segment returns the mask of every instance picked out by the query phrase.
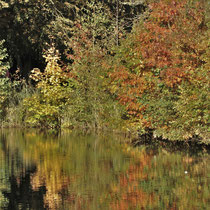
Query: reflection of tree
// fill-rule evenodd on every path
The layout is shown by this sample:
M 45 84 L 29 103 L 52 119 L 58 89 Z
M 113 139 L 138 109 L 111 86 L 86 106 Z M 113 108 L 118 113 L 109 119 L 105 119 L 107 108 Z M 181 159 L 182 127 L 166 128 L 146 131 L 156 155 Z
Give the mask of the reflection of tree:
M 9 206 L 13 209 L 17 209 L 18 204 L 20 208 L 39 209 L 83 209 L 87 210 L 104 209 L 124 210 L 135 209 L 206 209 L 209 199 L 210 190 L 209 188 L 210 184 L 207 176 L 210 171 L 208 164 L 209 159 L 209 155 L 203 155 L 200 157 L 192 156 L 179 152 L 169 152 L 165 149 L 154 149 L 143 146 L 135 150 L 114 142 L 112 137 L 101 137 L 86 135 L 63 135 L 58 138 L 54 136 L 45 136 L 31 132 L 27 133 L 8 134 L 4 137 L 0 136 L 0 170 L 4 169 L 4 174 L 0 173 L 0 186 L 4 186 L 4 191 L 1 187 L 0 191 L 4 192 L 3 196 L 4 202 L 0 201 L 0 208 Z
M 1 173 L 0 185 L 5 184 L 3 189 L 0 191 L 3 197 L 0 200 L 4 201 L 2 204 L 0 201 L 0 208 L 13 209 L 17 209 L 18 205 L 22 209 L 43 209 L 43 196 L 45 193 L 45 189 L 43 186 L 35 191 L 32 190 L 31 185 L 30 179 L 31 175 L 36 171 L 36 167 L 32 164 L 30 167 L 26 167 L 20 159 L 19 154 L 18 148 L 13 145 L 8 145 L 8 142 L 6 140 L 6 136 L 0 134 L 0 149 L 1 147 L 0 154 L 1 154 L 0 159 L 1 163 L 0 167 Z
M 43 197 L 44 193 L 45 195 L 45 188 L 41 187 L 35 191 L 31 189 L 30 178 L 31 173 L 33 173 L 33 171 L 27 171 L 27 175 L 19 177 L 11 176 L 10 179 L 10 192 L 3 192 L 4 196 L 8 199 L 8 204 L 7 209 L 16 209 L 18 208 L 16 207 L 21 205 L 21 209 L 43 209 L 44 204 Z
M 54 153 L 58 153 L 58 144 L 53 142 L 41 142 L 37 142 L 37 144 L 34 144 L 33 149 L 34 151 L 31 157 L 37 164 L 37 170 L 35 174 L 31 177 L 32 188 L 35 190 L 39 188 L 41 185 L 46 186 L 47 191 L 44 200 L 46 205 L 51 209 L 57 209 L 62 201 L 62 191 L 66 189 L 66 187 L 68 184 L 68 178 L 63 172 L 62 167 L 62 163 L 63 159 L 60 158 L 55 155 L 52 154 Z M 39 161 L 41 156 L 42 157 L 43 157 L 41 164 Z M 27 151 L 30 155 L 30 151 L 31 150 Z
M 155 201 L 153 193 L 147 193 L 140 188 L 139 187 L 139 181 L 147 180 L 148 174 L 144 172 L 145 167 L 147 167 L 151 168 L 151 162 L 152 156 L 151 154 L 147 154 L 145 150 L 144 150 L 137 154 L 130 152 L 130 156 L 134 156 L 135 160 L 135 161 L 131 162 L 129 167 L 127 171 L 120 176 L 118 186 L 113 186 L 111 194 L 112 198 L 114 198 L 111 202 L 111 209 L 127 210 L 128 209 L 137 209 L 135 208 L 143 209 L 149 205 L 154 204 Z
M 9 181 L 7 177 L 7 165 L 5 160 L 4 151 L 2 147 L 2 145 L 0 142 L 0 208 L 5 208 L 7 206 L 8 202 L 8 200 L 4 197 L 2 192 L 9 189 Z
M 126 172 L 120 175 L 118 184 L 114 183 L 110 193 L 110 197 L 106 196 L 106 200 L 110 203 L 110 208 L 119 210 L 136 209 L 206 209 L 210 201 L 209 199 L 210 191 L 210 182 L 207 177 L 210 172 L 210 168 L 207 163 L 209 160 L 209 155 L 203 156 L 200 158 L 196 156 L 190 156 L 184 153 L 178 152 L 169 153 L 164 149 L 149 149 L 146 147 L 142 147 L 135 152 L 132 150 L 128 153 L 136 160 L 130 162 L 130 165 Z
M 105 192 L 106 193 L 113 178 L 113 175 L 119 171 L 119 167 L 123 159 L 123 154 L 119 146 L 117 148 L 114 143 L 110 146 L 110 141 L 99 140 L 98 138 L 91 136 L 80 136 L 72 137 L 68 136 L 57 139 L 55 137 L 38 135 L 27 134 L 27 140 L 23 154 L 24 161 L 36 163 L 37 168 L 36 172 L 31 177 L 31 181 L 32 189 L 36 191 L 41 186 L 46 186 L 46 193 L 44 198 L 45 206 L 51 209 L 56 209 L 63 208 L 60 206 L 65 206 L 65 208 L 88 209 L 98 209 L 102 205 L 99 201 Z
M 159 153 L 153 161 L 151 170 L 148 175 L 148 182 L 140 182 L 140 187 L 148 193 L 154 192 L 158 201 L 158 206 L 161 206 L 162 209 L 206 209 L 210 200 L 209 201 L 210 189 L 210 181 L 207 177 L 210 172 L 210 167 L 208 166 L 209 156 L 208 154 L 206 157 L 204 155 L 200 158 L 196 156 L 188 156 L 188 154 L 179 152 L 169 153 L 165 150 L 161 149 L 160 148 Z

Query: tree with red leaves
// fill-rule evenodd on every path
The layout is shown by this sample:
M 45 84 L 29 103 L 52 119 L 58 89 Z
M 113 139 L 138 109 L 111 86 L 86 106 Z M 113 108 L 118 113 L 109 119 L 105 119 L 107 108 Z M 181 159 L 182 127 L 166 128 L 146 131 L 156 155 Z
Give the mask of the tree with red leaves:
M 115 67 L 111 76 L 117 85 L 117 91 L 120 102 L 126 106 L 130 117 L 135 126 L 142 129 L 151 128 L 155 130 L 157 135 L 172 139 L 184 139 L 192 137 L 196 135 L 200 135 L 206 138 L 207 119 L 207 112 L 208 106 L 204 103 L 209 99 L 207 94 L 208 80 L 208 69 L 207 64 L 209 61 L 209 46 L 208 39 L 209 35 L 208 26 L 205 13 L 205 2 L 194 2 L 186 0 L 182 1 L 167 0 L 160 0 L 149 5 L 149 13 L 143 22 L 138 23 L 132 34 L 131 34 L 122 42 L 121 46 L 117 51 L 116 59 L 118 63 Z M 200 102 L 199 106 L 193 102 L 193 95 L 199 88 L 203 90 L 203 95 L 195 95 Z M 188 103 L 184 110 L 183 96 L 184 94 Z M 193 110 L 196 114 L 189 115 L 188 110 Z

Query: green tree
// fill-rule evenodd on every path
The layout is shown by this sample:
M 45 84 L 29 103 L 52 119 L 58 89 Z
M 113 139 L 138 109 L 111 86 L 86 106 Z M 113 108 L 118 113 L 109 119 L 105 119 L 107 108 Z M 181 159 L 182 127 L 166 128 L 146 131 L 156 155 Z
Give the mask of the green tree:
M 116 127 L 122 122 L 121 118 L 123 114 L 124 110 L 115 100 L 115 96 L 112 95 L 107 87 L 109 83 L 108 74 L 108 69 L 105 67 L 108 63 L 108 53 L 113 45 L 115 45 L 115 22 L 110 21 L 110 13 L 107 13 L 107 9 L 104 9 L 103 4 L 94 2 L 87 4 L 88 8 L 83 8 L 86 12 L 75 25 L 74 35 L 71 39 L 70 45 L 73 51 L 73 55 L 66 55 L 73 60 L 72 69 L 72 74 L 74 74 L 79 84 L 79 89 L 77 89 L 77 100 L 78 105 L 81 109 L 77 116 L 77 121 L 79 121 L 85 126 L 95 128 Z
M 9 78 L 5 76 L 9 68 L 9 66 L 8 62 L 6 62 L 7 55 L 7 51 L 5 47 L 4 49 L 3 43 L 4 45 L 4 40 L 1 40 L 0 43 L 0 118 L 1 120 L 5 117 L 6 113 L 6 106 L 7 108 L 9 98 L 11 94 L 11 83 Z

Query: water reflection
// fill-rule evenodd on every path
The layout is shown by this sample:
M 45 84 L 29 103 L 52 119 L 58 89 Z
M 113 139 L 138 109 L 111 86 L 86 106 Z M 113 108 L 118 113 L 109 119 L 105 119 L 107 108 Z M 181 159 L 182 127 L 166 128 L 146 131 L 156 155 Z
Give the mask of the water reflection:
M 130 149 L 126 146 L 118 143 L 113 136 L 109 135 L 102 136 L 65 133 L 59 136 L 55 135 L 39 134 L 34 131 L 22 132 L 14 130 L 5 130 L 0 133 L 0 209 L 88 209 L 92 210 L 97 209 L 117 209 L 121 210 L 134 209 L 207 209 L 210 203 L 210 181 L 209 179 L 210 169 L 207 163 L 210 159 L 208 154 L 194 155 L 185 154 L 181 152 L 175 152 L 171 153 L 161 148 L 153 148 L 142 146 L 137 149 Z

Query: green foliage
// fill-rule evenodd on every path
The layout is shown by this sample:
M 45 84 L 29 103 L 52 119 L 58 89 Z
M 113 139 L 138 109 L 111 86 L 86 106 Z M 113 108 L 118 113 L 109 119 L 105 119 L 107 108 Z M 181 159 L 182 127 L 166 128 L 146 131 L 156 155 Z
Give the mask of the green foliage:
M 99 51 L 95 52 L 91 51 L 91 56 L 83 56 L 81 61 L 78 63 L 74 63 L 73 68 L 75 69 L 71 72 L 75 74 L 79 83 L 79 89 L 77 89 L 77 93 L 76 100 L 80 109 L 80 111 L 76 117 L 78 121 L 81 121 L 82 125 L 94 128 L 101 128 L 110 127 L 114 128 L 118 127 L 122 122 L 121 118 L 123 114 L 124 110 L 118 103 L 109 91 L 107 86 L 109 82 L 107 78 L 107 71 L 105 67 L 103 67 L 102 58 L 103 55 L 99 55 Z
M 210 102 L 209 91 L 209 66 L 210 64 L 209 59 L 210 53 L 209 55 L 209 48 L 205 55 L 207 59 L 205 65 L 202 66 L 194 71 L 191 76 L 192 78 L 190 82 L 186 81 L 181 84 L 179 88 L 180 95 L 179 93 L 178 99 L 175 103 L 175 108 L 178 114 L 178 120 L 174 123 L 173 128 L 178 127 L 177 132 L 181 132 L 181 134 L 186 139 L 195 135 L 200 136 L 206 143 L 210 143 L 209 128 L 210 123 L 209 118 L 209 113 L 210 107 L 209 100 Z
M 5 127 L 10 126 L 24 125 L 23 124 L 24 112 L 22 104 L 23 99 L 28 96 L 33 92 L 33 88 L 29 87 L 30 86 L 26 84 L 25 80 L 19 78 L 18 71 L 14 74 L 14 78 L 16 78 L 17 79 L 12 82 L 8 74 L 9 64 L 7 61 L 7 55 L 6 48 L 3 47 L 4 41 L 0 41 L 0 118 L 1 126 Z
M 108 68 L 109 64 L 108 50 L 110 50 L 110 45 L 114 46 L 114 29 L 112 20 L 108 16 L 101 3 L 91 2 L 93 3 L 87 4 L 88 8 L 85 9 L 87 15 L 82 16 L 80 21 L 75 26 L 75 32 L 70 43 L 73 50 L 73 55 L 66 55 L 74 61 L 72 65 L 72 70 L 71 72 L 77 80 L 79 84 L 78 88 L 75 93 L 75 102 L 79 111 L 76 115 L 70 117 L 81 125 L 85 127 L 98 128 L 112 127 L 113 128 L 118 127 L 122 122 L 122 116 L 124 112 L 123 107 L 118 104 L 114 96 L 110 93 L 109 88 Z M 107 26 L 106 33 L 104 31 Z
M 4 60 L 7 58 L 7 54 L 6 50 L 3 46 L 4 42 L 4 40 L 1 40 L 0 43 L 0 119 L 3 119 L 6 113 L 6 109 L 8 102 L 9 98 L 11 95 L 11 84 L 10 79 L 6 77 L 6 73 L 9 67 L 9 63 Z
M 88 38 L 90 39 L 92 43 L 92 47 L 99 46 L 103 48 L 107 48 L 113 45 L 115 41 L 115 20 L 112 19 L 112 15 L 110 10 L 104 3 L 100 2 L 93 0 L 95 1 L 88 2 L 85 4 L 83 8 L 81 8 L 82 13 L 81 14 L 77 13 L 76 20 L 76 24 L 80 23 L 84 31 L 88 34 Z

